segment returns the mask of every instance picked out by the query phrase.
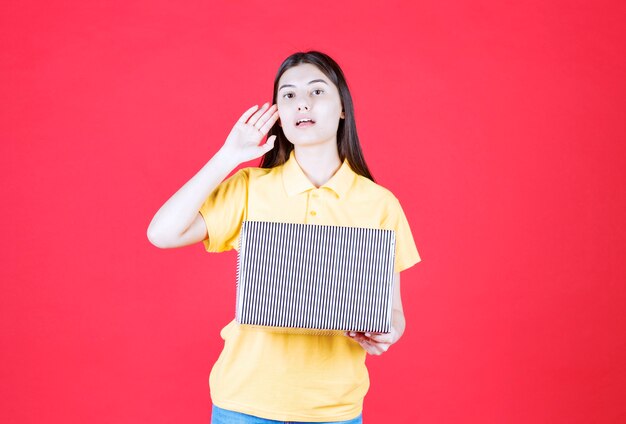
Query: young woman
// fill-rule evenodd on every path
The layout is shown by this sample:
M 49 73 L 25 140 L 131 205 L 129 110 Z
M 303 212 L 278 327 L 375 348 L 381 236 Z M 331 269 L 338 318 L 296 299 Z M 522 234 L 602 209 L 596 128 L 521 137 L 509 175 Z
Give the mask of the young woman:
M 363 399 L 369 387 L 369 378 L 365 363 L 366 354 L 381 355 L 403 335 L 405 324 L 400 293 L 400 273 L 421 260 L 413 240 L 408 223 L 398 200 L 390 191 L 375 183 L 363 158 L 356 130 L 352 100 L 343 73 L 335 61 L 323 53 L 311 51 L 290 55 L 280 67 L 275 79 L 273 101 L 247 110 L 236 123 L 222 147 L 200 171 L 170 198 L 157 212 L 148 229 L 148 238 L 156 247 L 171 248 L 202 242 L 208 252 L 218 252 L 238 248 L 238 237 L 242 222 L 248 220 L 393 229 L 396 234 L 395 276 L 391 333 L 387 334 L 352 333 L 330 336 L 281 333 L 238 325 L 234 319 L 221 330 L 224 348 L 212 370 L 209 381 L 213 406 L 212 423 L 332 422 L 337 423 L 361 423 Z M 225 179 L 239 164 L 263 156 L 261 166 L 244 168 Z

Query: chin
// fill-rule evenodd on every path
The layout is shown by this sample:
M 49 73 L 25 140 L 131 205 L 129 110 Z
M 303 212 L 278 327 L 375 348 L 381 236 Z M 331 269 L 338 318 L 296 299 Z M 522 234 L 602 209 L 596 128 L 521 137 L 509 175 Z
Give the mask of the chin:
M 305 146 L 320 145 L 326 143 L 323 141 L 318 140 L 320 139 L 299 139 L 297 140 L 288 140 L 295 146 Z
M 309 145 L 322 144 L 328 142 L 331 137 L 321 137 L 315 134 L 298 134 L 295 136 L 286 136 L 289 142 L 295 145 Z

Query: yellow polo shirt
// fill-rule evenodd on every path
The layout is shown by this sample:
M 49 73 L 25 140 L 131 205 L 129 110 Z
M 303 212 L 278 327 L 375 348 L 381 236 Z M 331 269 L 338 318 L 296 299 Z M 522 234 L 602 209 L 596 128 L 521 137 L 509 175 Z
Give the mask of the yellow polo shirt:
M 224 347 L 210 374 L 209 383 L 213 403 L 219 407 L 274 420 L 315 422 L 348 420 L 357 417 L 362 411 L 363 399 L 369 387 L 369 378 L 365 362 L 366 352 L 358 343 L 343 335 L 323 336 L 272 332 L 266 329 L 241 326 L 233 319 L 220 333 L 224 341 Z M 398 200 L 390 191 L 353 171 L 345 159 L 339 170 L 322 186 L 317 189 L 302 171 L 292 150 L 287 163 L 270 169 L 250 167 L 241 169 L 225 180 L 214 190 L 202 205 L 200 211 L 206 223 L 208 238 L 202 242 L 208 252 L 219 252 L 238 248 L 239 231 L 243 220 L 282 222 L 392 229 L 396 232 L 395 272 L 400 272 L 421 261 L 415 245 L 407 220 Z

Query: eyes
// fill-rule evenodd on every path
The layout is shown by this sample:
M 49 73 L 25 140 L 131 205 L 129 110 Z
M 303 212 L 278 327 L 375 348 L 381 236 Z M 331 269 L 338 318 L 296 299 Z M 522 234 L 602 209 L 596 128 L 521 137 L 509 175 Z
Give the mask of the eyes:
M 287 92 L 281 97 L 285 98 L 290 99 L 294 97 L 296 95 L 292 92 Z M 325 92 L 324 91 L 323 89 L 315 89 L 311 92 L 313 93 L 317 96 L 318 95 L 320 95 Z M 315 94 L 315 93 L 319 93 L 320 94 Z

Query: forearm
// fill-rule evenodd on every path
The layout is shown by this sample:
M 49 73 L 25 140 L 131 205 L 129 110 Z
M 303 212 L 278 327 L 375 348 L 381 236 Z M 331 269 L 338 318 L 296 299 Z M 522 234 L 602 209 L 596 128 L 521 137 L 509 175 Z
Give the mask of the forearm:
M 396 309 L 392 309 L 392 324 L 393 332 L 392 330 L 393 335 L 392 344 L 397 342 L 402 336 L 405 330 L 406 324 L 405 317 L 402 310 Z
M 148 230 L 150 240 L 163 244 L 167 244 L 168 240 L 175 239 L 185 232 L 195 219 L 202 204 L 211 193 L 238 164 L 227 149 L 222 148 L 186 183 L 157 211 L 150 224 Z

